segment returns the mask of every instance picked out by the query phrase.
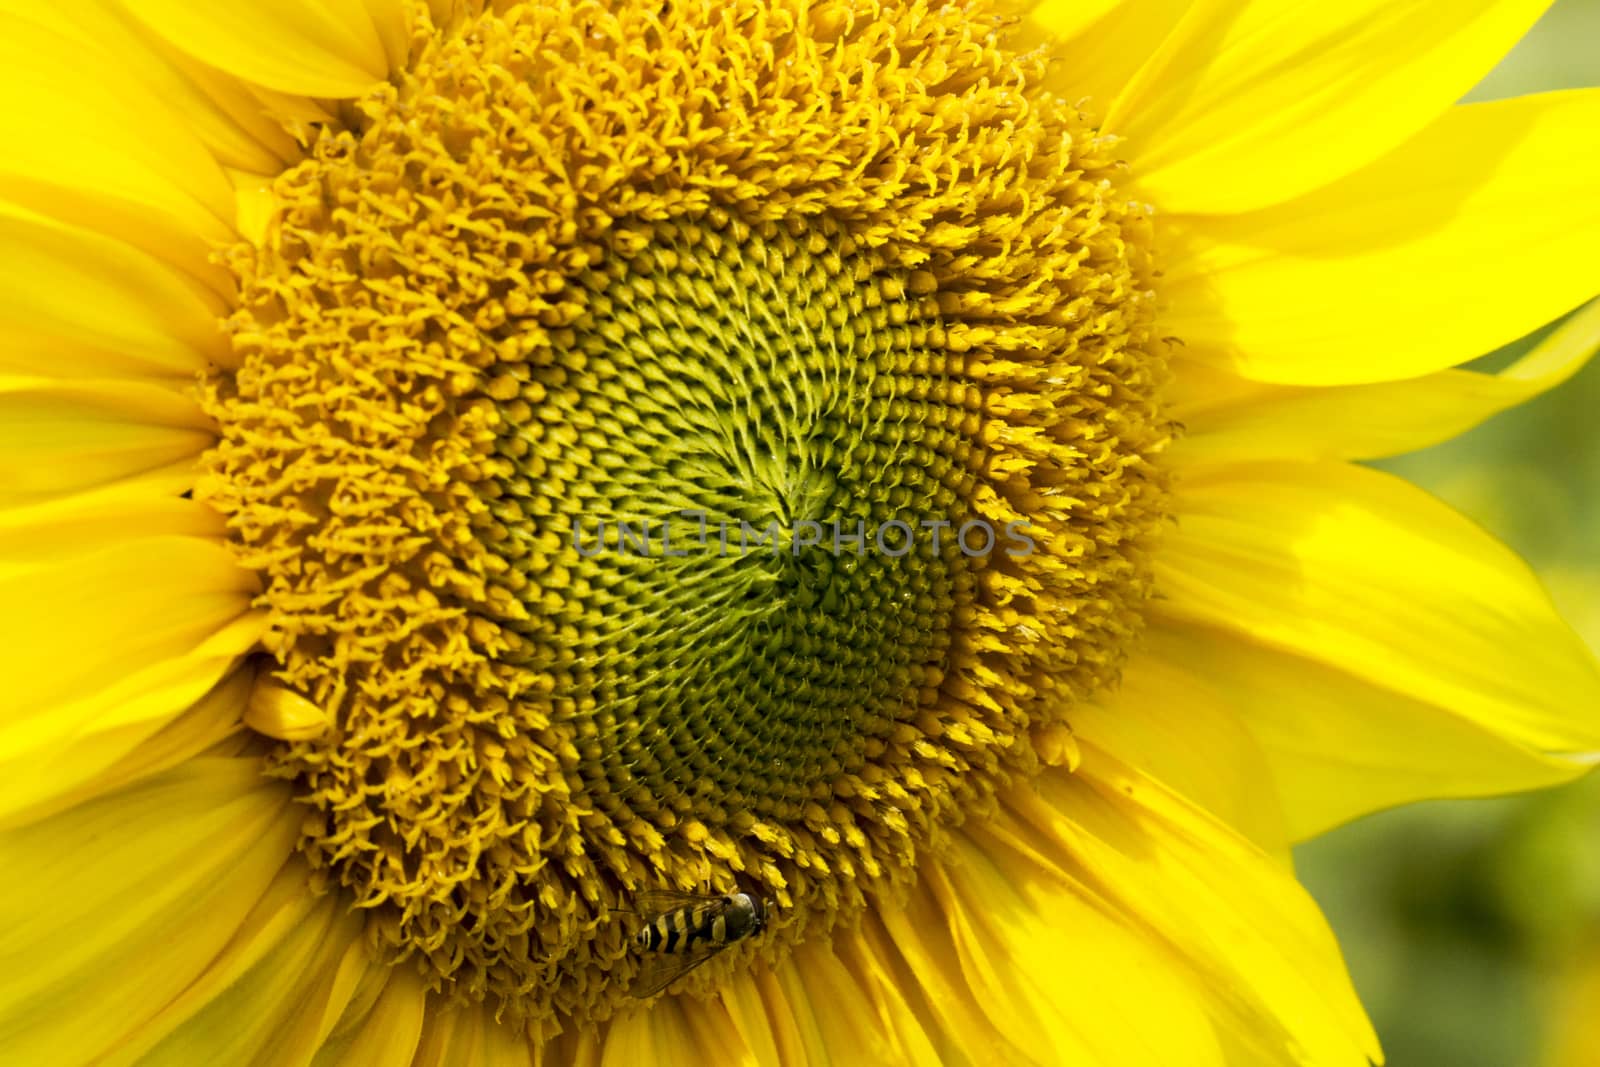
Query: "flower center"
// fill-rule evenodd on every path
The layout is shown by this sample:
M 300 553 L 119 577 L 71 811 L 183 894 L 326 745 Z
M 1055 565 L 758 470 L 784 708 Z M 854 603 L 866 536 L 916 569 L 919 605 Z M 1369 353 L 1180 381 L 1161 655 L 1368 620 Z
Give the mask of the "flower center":
M 239 559 L 262 575 L 275 677 L 258 706 L 312 708 L 292 730 L 270 715 L 252 721 L 276 739 L 268 766 L 296 783 L 306 812 L 300 846 L 320 881 L 368 909 L 373 940 L 460 999 L 489 1000 L 545 1032 L 615 1012 L 640 965 L 625 914 L 644 891 L 747 892 L 767 903 L 766 931 L 705 972 L 817 935 L 915 877 L 916 863 L 1005 780 L 1069 758 L 1073 703 L 1113 682 L 1150 586 L 1145 554 L 1163 515 L 1161 361 L 1151 351 L 1147 213 L 1118 194 L 1116 161 L 1084 115 L 1038 88 L 1045 56 L 1010 50 L 1004 25 L 972 7 L 830 2 L 618 4 L 550 0 L 432 27 L 421 4 L 413 63 L 341 119 L 306 131 L 307 157 L 278 178 L 265 234 L 230 251 L 241 297 L 230 324 L 238 366 L 210 374 L 201 392 L 222 430 L 198 492 L 226 515 Z
M 583 306 L 566 343 L 501 412 L 521 476 L 502 482 L 506 526 L 563 533 L 564 552 L 539 553 L 527 539 L 501 550 L 537 591 L 522 632 L 569 715 L 600 719 L 585 787 L 624 810 L 633 795 L 675 799 L 683 814 L 725 827 L 740 816 L 803 822 L 808 804 L 831 799 L 829 784 L 868 765 L 870 744 L 918 708 L 923 688 L 938 684 L 957 604 L 970 599 L 973 579 L 952 527 L 965 520 L 982 455 L 961 432 L 978 427 L 979 390 L 958 381 L 961 360 L 931 345 L 929 335 L 940 328 L 936 300 L 909 295 L 908 272 L 853 249 L 851 239 L 826 217 L 798 226 L 742 222 L 721 209 L 649 225 L 619 221 L 607 236 L 602 260 L 573 279 Z M 913 523 L 944 536 L 917 545 Z

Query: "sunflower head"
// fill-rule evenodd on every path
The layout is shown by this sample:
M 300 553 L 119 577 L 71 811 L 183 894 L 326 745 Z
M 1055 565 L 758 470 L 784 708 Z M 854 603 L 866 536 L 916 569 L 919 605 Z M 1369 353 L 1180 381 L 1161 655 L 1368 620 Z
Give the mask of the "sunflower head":
M 953 0 L 74 0 L 0 6 L 0 423 L 8 435 L 0 502 L 0 664 L 9 689 L 0 729 L 0 1063 L 590 1064 L 815 1063 L 1369 1064 L 1382 1058 L 1325 922 L 1286 861 L 1291 844 L 1379 808 L 1427 797 L 1507 792 L 1576 778 L 1600 750 L 1600 668 L 1517 557 L 1427 494 L 1360 461 L 1427 446 L 1561 383 L 1600 346 L 1600 303 L 1576 314 L 1500 375 L 1455 367 L 1594 297 L 1600 90 L 1457 104 L 1544 5 L 1501 0 L 1296 5 L 1276 0 Z
M 237 361 L 206 379 L 204 405 L 222 427 L 200 494 L 227 516 L 238 557 L 263 578 L 279 706 L 306 707 L 297 730 L 264 713 L 275 772 L 295 782 L 305 811 L 300 847 L 321 879 L 369 911 L 375 938 L 454 993 L 537 1020 L 605 1018 L 623 1000 L 637 962 L 618 914 L 646 889 L 743 888 L 775 904 L 776 945 L 826 930 L 912 878 L 919 858 L 1008 779 L 1071 758 L 1070 708 L 1114 679 L 1149 587 L 1148 544 L 1163 512 L 1161 361 L 1152 344 L 1148 209 L 1122 194 L 1114 146 L 1083 112 L 1040 88 L 1047 55 L 1016 50 L 1006 23 L 977 7 L 841 3 L 587 3 L 576 0 L 492 9 L 444 26 L 422 25 L 410 67 L 354 104 L 347 125 L 307 127 L 305 159 L 278 177 L 264 233 L 229 253 L 241 300 L 228 324 Z

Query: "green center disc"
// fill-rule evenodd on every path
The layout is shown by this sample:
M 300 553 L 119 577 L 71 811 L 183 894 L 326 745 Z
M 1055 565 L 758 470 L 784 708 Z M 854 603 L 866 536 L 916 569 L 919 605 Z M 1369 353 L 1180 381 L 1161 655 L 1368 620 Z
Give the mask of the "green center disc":
M 839 253 L 840 236 L 820 220 L 810 229 L 748 226 L 721 214 L 617 231 L 611 256 L 576 279 L 588 298 L 559 360 L 530 370 L 548 399 L 529 419 L 512 418 L 509 451 L 527 457 L 496 507 L 516 509 L 565 543 L 555 555 L 517 560 L 536 591 L 524 632 L 538 659 L 528 665 L 552 676 L 557 717 L 598 717 L 582 772 L 611 803 L 707 804 L 719 822 L 740 808 L 789 819 L 840 770 L 856 770 L 938 680 L 956 606 L 971 594 L 970 561 L 957 538 L 979 455 L 960 430 L 970 420 L 957 357 L 939 350 L 937 307 L 907 293 L 906 272 L 883 273 L 864 255 Z

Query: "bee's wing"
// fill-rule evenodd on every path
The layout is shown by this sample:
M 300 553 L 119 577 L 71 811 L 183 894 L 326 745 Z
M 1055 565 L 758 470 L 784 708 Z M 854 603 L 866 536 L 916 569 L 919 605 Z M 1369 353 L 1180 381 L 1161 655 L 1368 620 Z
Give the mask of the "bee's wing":
M 729 946 L 728 941 L 720 944 L 702 943 L 683 953 L 653 953 L 646 956 L 634 981 L 631 992 L 634 997 L 642 999 L 651 997 Z
M 685 906 L 700 905 L 721 900 L 719 895 L 698 894 L 671 890 L 649 890 L 637 892 L 634 897 L 635 908 L 638 913 L 650 919 Z

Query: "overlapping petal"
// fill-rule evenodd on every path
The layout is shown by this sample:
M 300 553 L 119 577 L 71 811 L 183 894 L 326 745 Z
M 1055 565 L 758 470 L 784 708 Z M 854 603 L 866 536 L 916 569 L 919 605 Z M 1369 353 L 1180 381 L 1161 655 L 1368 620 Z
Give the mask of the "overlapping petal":
M 254 581 L 217 542 L 171 537 L 126 542 L 89 555 L 31 569 L 0 584 L 0 601 L 9 606 L 0 623 L 0 667 L 11 681 L 5 714 L 0 718 L 1 796 L 6 812 L 22 810 L 75 783 L 75 776 L 57 779 L 46 768 L 92 738 L 84 773 L 95 773 L 188 708 L 222 678 L 259 637 L 261 624 L 248 611 Z
M 1466 721 L 1538 752 L 1586 754 L 1600 750 L 1600 672 L 1587 648 L 1563 621 L 1526 565 L 1496 540 L 1422 491 L 1388 474 L 1341 463 L 1267 463 L 1192 472 L 1181 487 L 1181 519 L 1160 556 L 1157 569 L 1165 597 L 1154 606 L 1156 617 L 1206 626 L 1333 669 L 1395 694 L 1446 709 Z
M 382 968 L 369 973 L 368 980 L 374 988 L 354 994 L 343 1016 L 310 1062 L 312 1067 L 343 1067 L 348 1064 L 410 1065 L 418 1046 L 428 1005 L 427 994 L 419 976 L 409 968 Z
M 1578 90 L 1453 108 L 1405 146 L 1344 180 L 1288 204 L 1242 216 L 1167 220 L 1170 264 L 1163 329 L 1182 339 L 1191 354 L 1247 377 L 1288 384 L 1331 385 L 1391 381 L 1431 374 L 1524 336 L 1600 293 L 1600 258 L 1594 257 L 1592 236 L 1600 226 L 1600 168 L 1600 90 Z
M 221 301 L 160 260 L 94 231 L 0 203 L 0 334 L 6 341 L 0 352 L 0 372 L 8 375 L 122 379 L 167 379 L 188 384 L 208 360 L 223 362 L 231 358 L 217 322 L 225 309 Z
M 287 787 L 263 782 L 255 759 L 201 758 L 25 827 L 0 832 L 0 912 L 7 916 L 0 939 L 0 1060 L 18 1064 L 87 1064 L 126 1047 L 127 1038 L 203 976 L 241 928 L 289 857 L 296 831 Z
M 222 165 L 195 131 L 147 84 L 112 56 L 30 18 L 0 9 L 0 95 L 14 103 L 0 110 L 0 197 L 39 214 L 127 241 L 224 293 L 229 285 L 226 275 L 208 259 L 214 242 L 227 240 L 232 231 L 233 192 Z
M 1053 41 L 1061 58 L 1050 74 L 1050 86 L 1068 99 L 1090 98 L 1091 106 L 1102 113 L 1120 95 L 1139 70 L 1157 54 L 1163 42 L 1176 29 L 1195 0 L 1043 0 L 1029 8 L 1030 23 Z
M 1535 22 L 1550 0 L 1351 0 L 1329 4 L 1307 4 L 1298 0 L 1198 0 L 1188 6 L 1177 26 L 1115 99 L 1104 119 L 1107 128 L 1125 138 L 1139 187 L 1167 213 L 1235 213 L 1265 208 L 1304 195 L 1355 171 L 1401 145 L 1467 92 Z M 1123 6 L 1134 15 L 1149 6 L 1164 17 L 1173 5 L 1136 0 Z
M 1218 464 L 1270 457 L 1309 459 L 1369 459 L 1394 455 L 1426 447 L 1466 431 L 1498 413 L 1525 402 L 1569 380 L 1600 348 L 1600 301 L 1586 307 L 1523 358 L 1496 374 L 1452 368 L 1418 378 L 1358 385 L 1322 387 L 1272 385 L 1240 379 L 1226 371 L 1187 361 L 1181 371 L 1172 414 L 1187 429 L 1170 456 L 1180 465 Z
M 149 32 L 115 0 L 58 0 L 48 5 L 19 0 L 0 0 L 0 12 L 41 25 L 70 42 L 81 54 L 120 67 L 167 105 L 170 115 L 194 132 L 224 167 L 273 174 L 297 153 L 295 143 L 256 93 L 232 77 L 199 60 L 185 56 Z
M 360 939 L 361 917 L 332 896 L 316 896 L 305 891 L 309 872 L 299 861 L 286 862 L 228 941 L 195 980 L 121 1040 L 107 1058 L 107 1064 L 182 1067 L 200 1063 L 237 1064 L 241 1067 L 279 1067 L 307 1063 L 323 1044 L 361 982 L 376 965 L 369 947 Z M 281 819 L 291 831 L 298 828 L 292 816 Z
M 405 55 L 406 5 L 400 0 L 279 0 L 223 6 L 199 0 L 123 0 L 125 7 L 154 32 L 185 53 L 265 88 L 312 97 L 340 98 L 358 96 L 386 78 L 396 57 Z
M 1220 719 L 1251 738 L 1258 760 L 1247 782 L 1235 784 L 1234 792 L 1248 795 L 1255 808 L 1269 810 L 1288 840 L 1303 840 L 1353 818 L 1397 804 L 1440 797 L 1487 795 L 1553 785 L 1584 772 L 1586 763 L 1548 756 L 1426 699 L 1408 696 L 1291 651 L 1272 648 L 1213 626 L 1166 622 L 1152 627 L 1145 652 L 1130 671 L 1130 684 L 1113 705 L 1112 715 L 1166 723 L 1172 736 L 1170 764 L 1136 762 L 1181 788 L 1184 757 L 1202 773 L 1214 764 L 1213 730 Z M 1249 827 L 1254 820 L 1219 811 L 1232 826 Z
M 1194 1062 L 1209 1049 L 1252 1048 L 1266 1062 L 1361 1064 L 1377 1056 L 1376 1042 L 1344 973 L 1338 951 L 1314 905 L 1285 866 L 1164 786 L 1086 742 L 1082 766 L 1072 775 L 1050 772 L 1003 795 L 1001 814 L 969 831 L 974 842 L 988 856 L 999 858 L 1007 881 L 1026 894 L 1039 924 L 1050 924 L 1061 902 L 1075 895 L 1132 935 L 1138 955 L 1120 953 L 1128 966 L 1141 957 L 1151 961 L 1137 968 L 1145 980 L 1166 973 L 1171 985 L 1196 1001 L 1213 1036 L 1207 1040 L 1185 1021 L 1183 1039 L 1167 1057 L 1106 1062 Z M 1076 971 L 1064 946 L 1053 955 L 1018 955 L 1021 968 L 1036 960 L 1070 983 Z M 1134 974 L 1111 975 L 1105 982 L 1121 998 L 1142 983 Z M 1109 1002 L 1070 1017 L 1069 1025 L 1088 1026 L 1080 1020 L 1116 1010 Z M 1021 921 L 1021 909 L 996 909 Z M 972 910 L 985 911 L 983 897 L 976 897 Z
M 41 503 L 63 495 L 90 491 L 131 481 L 166 487 L 173 496 L 192 485 L 192 463 L 214 440 L 210 424 L 193 399 L 168 384 L 95 379 L 67 381 L 44 378 L 0 377 L 0 506 Z

